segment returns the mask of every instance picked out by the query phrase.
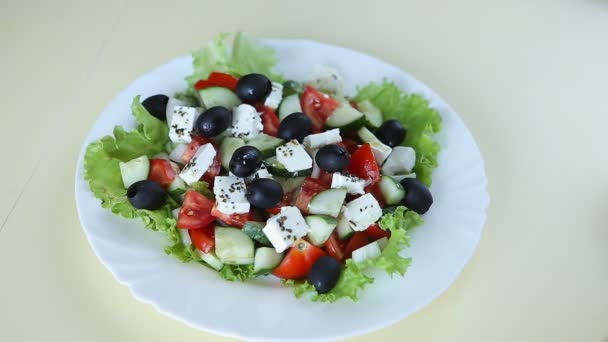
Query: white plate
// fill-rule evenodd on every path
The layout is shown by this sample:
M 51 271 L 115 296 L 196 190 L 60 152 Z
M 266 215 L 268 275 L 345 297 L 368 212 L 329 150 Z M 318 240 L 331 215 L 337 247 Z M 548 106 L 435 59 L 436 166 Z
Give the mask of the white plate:
M 273 39 L 260 41 L 276 49 L 279 60 L 278 70 L 291 79 L 304 79 L 316 64 L 335 66 L 345 78 L 348 92 L 354 93 L 355 86 L 389 78 L 407 92 L 422 94 L 443 117 L 443 129 L 437 137 L 442 149 L 431 190 L 436 203 L 424 217 L 426 224 L 414 231 L 411 241 L 412 247 L 403 253 L 413 257 L 413 263 L 405 277 L 390 278 L 375 272 L 376 281 L 365 290 L 358 302 L 343 300 L 333 304 L 317 303 L 295 298 L 290 288 L 284 288 L 272 276 L 246 283 L 227 283 L 211 270 L 194 263 L 184 264 L 165 254 L 163 248 L 166 243 L 162 234 L 145 229 L 140 221 L 122 219 L 101 208 L 99 201 L 94 198 L 83 178 L 83 153 L 90 142 L 110 133 L 116 124 L 132 129 L 135 123 L 130 111 L 130 102 L 138 93 L 142 98 L 159 93 L 172 94 L 185 88 L 183 77 L 191 73 L 191 57 L 177 58 L 140 77 L 113 99 L 100 116 L 86 138 L 78 162 L 75 188 L 78 211 L 82 226 L 96 255 L 120 282 L 128 286 L 137 299 L 151 304 L 161 312 L 194 327 L 220 334 L 249 340 L 329 340 L 357 335 L 384 327 L 404 318 L 431 302 L 453 282 L 472 255 L 479 240 L 489 199 L 483 161 L 475 141 L 459 117 L 437 94 L 408 74 L 375 58 L 351 50 L 310 41 Z

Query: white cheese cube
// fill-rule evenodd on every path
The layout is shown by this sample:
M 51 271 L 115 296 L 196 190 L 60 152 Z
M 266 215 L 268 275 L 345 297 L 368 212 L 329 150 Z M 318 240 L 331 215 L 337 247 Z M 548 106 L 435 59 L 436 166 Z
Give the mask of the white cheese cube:
M 217 201 L 217 209 L 224 214 L 235 214 L 248 213 L 250 210 L 250 204 L 246 198 L 246 186 L 243 179 L 235 176 L 217 176 L 214 180 L 214 186 L 213 190 Z
M 381 169 L 382 174 L 389 175 L 406 174 L 411 172 L 415 165 L 416 159 L 416 154 L 414 149 L 410 147 L 397 146 L 392 149 L 391 155 L 389 155 Z
M 193 107 L 179 106 L 174 106 L 173 114 L 171 118 L 171 122 L 169 132 L 169 136 L 172 142 L 187 144 L 192 141 L 191 135 L 195 122 L 198 117 L 199 113 L 198 109 Z
M 377 141 L 373 141 L 369 143 L 370 145 L 376 161 L 379 167 L 381 167 L 384 162 L 390 154 L 392 150 L 391 147 L 387 146 L 378 140 Z
M 265 106 L 269 107 L 274 110 L 278 108 L 280 103 L 282 99 L 283 89 L 283 85 L 279 83 L 273 82 L 272 83 L 272 90 L 271 92 L 266 99 L 264 103 Z
M 306 170 L 312 168 L 313 163 L 312 159 L 301 144 L 299 144 L 297 140 L 292 140 L 283 145 L 276 148 L 276 155 L 277 161 L 283 165 L 289 172 L 294 172 L 302 170 Z
M 305 137 L 302 143 L 309 148 L 314 149 L 330 144 L 337 143 L 342 141 L 340 134 L 339 129 L 335 128 L 337 129 L 332 129 L 322 133 L 312 134 Z
M 344 216 L 354 231 L 363 231 L 378 220 L 382 215 L 382 210 L 378 202 L 372 195 L 368 193 L 346 204 L 346 208 L 344 211 Z
M 342 78 L 336 69 L 323 65 L 316 65 L 313 70 L 310 77 L 310 84 L 316 88 L 320 90 L 335 93 L 342 93 L 343 87 L 343 80 Z
M 338 172 L 332 174 L 331 188 L 345 188 L 349 194 L 364 194 L 364 189 L 366 185 L 366 181 L 358 177 L 351 175 L 343 175 Z
M 262 164 L 258 170 L 252 175 L 246 178 L 247 183 L 251 182 L 256 179 L 265 178 L 273 179 L 273 175 L 269 173 L 264 163 L 262 163 Z
M 280 213 L 269 218 L 263 230 L 264 233 L 268 238 L 277 252 L 280 253 L 284 251 L 292 245 L 297 239 L 306 235 L 310 229 L 297 207 L 289 206 L 287 207 L 282 207 Z
M 214 159 L 216 155 L 216 151 L 212 144 L 208 143 L 207 144 L 200 146 L 190 161 L 182 170 L 179 174 L 180 178 L 189 185 L 191 185 L 195 182 L 199 180 L 213 163 Z
M 231 129 L 231 135 L 248 141 L 258 135 L 263 130 L 263 126 L 260 115 L 253 106 L 246 104 L 242 104 L 234 108 Z

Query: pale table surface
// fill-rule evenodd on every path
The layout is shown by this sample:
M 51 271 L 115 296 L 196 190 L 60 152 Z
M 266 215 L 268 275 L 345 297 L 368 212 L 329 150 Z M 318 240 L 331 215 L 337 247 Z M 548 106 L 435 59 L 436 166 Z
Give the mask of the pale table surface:
M 229 341 L 169 319 L 132 297 L 126 287 L 120 286 L 96 258 L 86 240 L 76 214 L 73 185 L 77 155 L 85 135 L 107 102 L 134 78 L 176 56 L 187 54 L 222 31 L 241 29 L 256 37 L 308 38 L 360 50 L 407 70 L 439 93 L 459 112 L 477 140 L 486 161 L 491 203 L 483 237 L 474 258 L 451 288 L 426 308 L 395 325 L 351 341 L 608 341 L 608 84 L 608 1 L 368 1 L 364 2 L 276 1 L 132 1 L 108 0 L 103 2 L 0 0 L 0 80 L 3 104 L 0 143 L 5 152 L 0 173 L 3 187 L 0 196 L 0 341 Z

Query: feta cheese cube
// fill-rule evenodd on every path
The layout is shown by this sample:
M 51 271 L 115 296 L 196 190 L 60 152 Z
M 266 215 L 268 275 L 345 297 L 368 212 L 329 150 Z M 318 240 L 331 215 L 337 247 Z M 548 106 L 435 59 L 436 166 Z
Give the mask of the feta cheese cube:
M 214 186 L 213 190 L 216 198 L 217 209 L 224 214 L 233 214 L 248 213 L 250 210 L 250 204 L 246 198 L 246 186 L 243 179 L 235 176 L 217 176 L 214 180 Z
M 251 182 L 256 179 L 265 178 L 273 179 L 273 175 L 269 173 L 264 163 L 262 163 L 262 164 L 258 170 L 252 175 L 246 178 L 247 183 Z
M 345 188 L 349 194 L 365 194 L 364 189 L 366 185 L 366 181 L 358 177 L 351 175 L 343 175 L 338 172 L 332 174 L 331 188 Z
M 253 106 L 246 104 L 242 104 L 234 108 L 231 129 L 231 135 L 248 141 L 258 135 L 263 130 L 263 126 L 260 115 Z
M 191 185 L 195 182 L 199 180 L 213 163 L 214 159 L 216 155 L 216 151 L 212 144 L 208 143 L 207 144 L 200 146 L 190 161 L 182 170 L 179 174 L 180 178 L 189 185 Z
M 344 211 L 344 216 L 354 231 L 362 231 L 368 228 L 372 224 L 376 222 L 382 215 L 382 211 L 378 202 L 371 194 L 368 193 L 346 204 L 346 208 Z
M 389 175 L 403 174 L 410 173 L 415 166 L 416 158 L 416 154 L 414 149 L 410 147 L 397 146 L 392 149 L 391 155 L 389 155 L 381 169 L 382 174 Z
M 307 224 L 304 218 L 297 207 L 289 206 L 285 207 L 282 207 L 280 213 L 269 218 L 263 230 L 264 233 L 268 238 L 277 252 L 280 253 L 284 251 L 288 248 L 299 238 L 304 236 L 309 232 L 310 228 Z
M 326 145 L 340 142 L 342 141 L 339 129 L 335 128 L 321 133 L 313 134 L 309 135 L 304 138 L 303 143 L 306 147 L 313 149 L 319 148 Z
M 302 170 L 306 170 L 312 168 L 313 163 L 312 159 L 301 144 L 296 140 L 292 140 L 283 145 L 276 148 L 276 155 L 277 161 L 283 165 L 289 172 L 294 172 Z
M 272 90 L 271 92 L 266 99 L 264 103 L 265 106 L 269 107 L 274 110 L 278 108 L 280 103 L 282 99 L 283 89 L 283 85 L 279 83 L 273 82 L 272 83 Z
M 384 162 L 390 154 L 392 150 L 391 147 L 388 146 L 384 144 L 378 140 L 369 143 L 373 153 L 376 161 L 379 167 L 381 167 Z
M 342 78 L 336 69 L 323 65 L 316 65 L 310 77 L 310 84 L 316 88 L 323 91 L 335 93 L 342 93 L 343 87 L 343 80 Z
M 169 131 L 169 136 L 172 142 L 188 144 L 192 141 L 191 135 L 195 122 L 198 117 L 199 113 L 198 109 L 193 107 L 179 106 L 174 106 L 173 114 L 171 118 L 170 130 Z

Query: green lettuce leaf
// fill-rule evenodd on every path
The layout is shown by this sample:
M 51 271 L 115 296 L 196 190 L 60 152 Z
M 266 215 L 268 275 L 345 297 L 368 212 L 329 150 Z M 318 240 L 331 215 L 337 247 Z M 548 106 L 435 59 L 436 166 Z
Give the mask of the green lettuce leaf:
M 223 268 L 219 272 L 221 276 L 225 279 L 229 281 L 240 281 L 242 282 L 247 280 L 256 276 L 253 270 L 253 264 L 247 265 L 233 265 L 225 264 Z
M 432 179 L 432 172 L 438 165 L 437 158 L 440 148 L 439 144 L 431 137 L 440 131 L 442 122 L 440 115 L 436 110 L 430 107 L 428 101 L 418 94 L 407 94 L 400 89 L 392 82 L 386 80 L 379 84 L 371 83 L 360 89 L 354 99 L 358 101 L 369 100 L 382 111 L 384 119 L 396 119 L 403 123 L 407 130 L 407 135 L 403 145 L 413 147 L 416 152 L 416 163 L 414 170 L 418 179 L 430 186 Z
M 210 199 L 215 199 L 214 193 L 209 189 L 209 185 L 207 182 L 203 181 L 197 181 L 192 184 L 193 189 L 206 197 Z
M 354 301 L 358 300 L 359 292 L 364 289 L 367 285 L 373 283 L 374 279 L 365 275 L 364 270 L 371 268 L 377 268 L 383 270 L 392 277 L 395 274 L 404 275 L 411 263 L 411 258 L 404 258 L 398 254 L 401 250 L 409 245 L 408 231 L 424 223 L 418 214 L 401 206 L 397 208 L 394 212 L 383 216 L 380 221 L 380 228 L 391 231 L 391 236 L 387 245 L 378 258 L 368 260 L 362 263 L 358 264 L 351 259 L 347 260 L 339 280 L 335 287 L 330 292 L 323 294 L 317 293 L 313 286 L 306 281 L 298 281 L 290 280 L 284 281 L 284 284 L 293 287 L 295 296 L 298 298 L 307 294 L 311 294 L 312 301 L 329 302 L 334 302 L 342 298 L 349 298 Z

